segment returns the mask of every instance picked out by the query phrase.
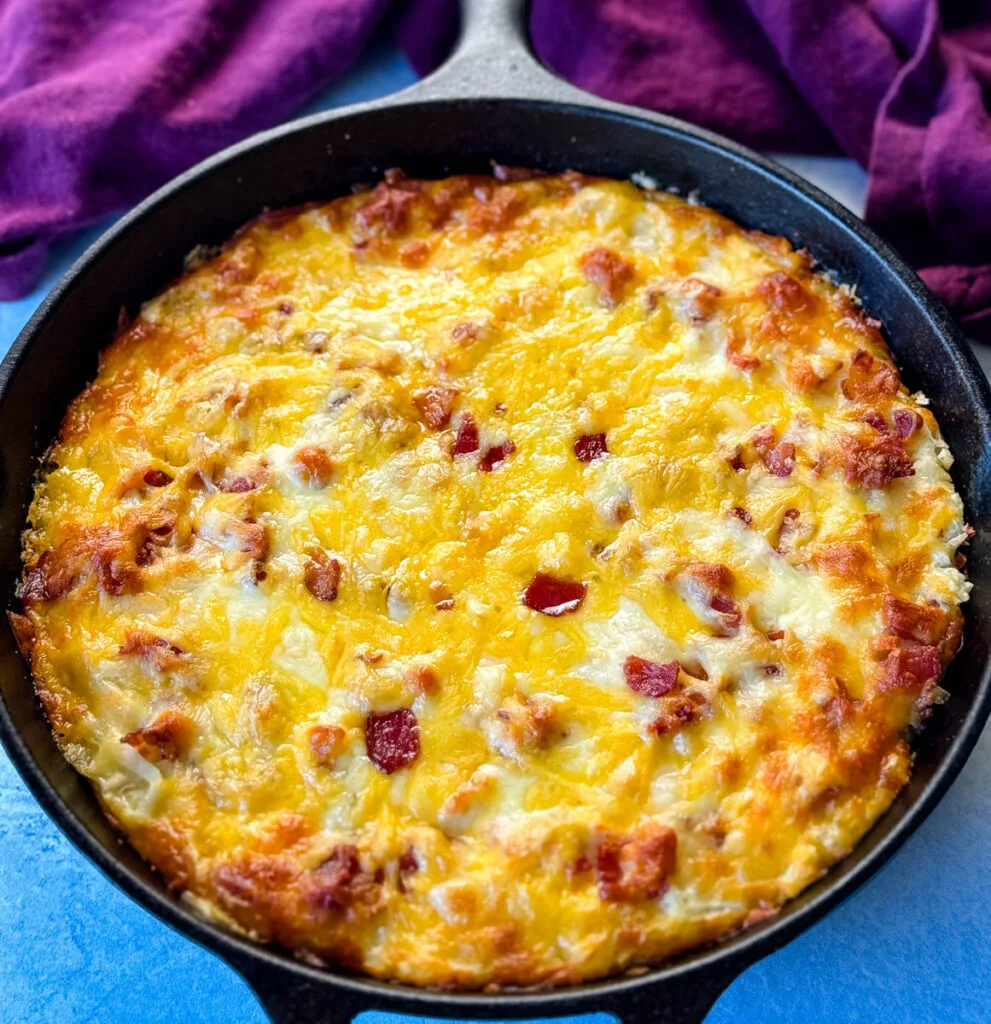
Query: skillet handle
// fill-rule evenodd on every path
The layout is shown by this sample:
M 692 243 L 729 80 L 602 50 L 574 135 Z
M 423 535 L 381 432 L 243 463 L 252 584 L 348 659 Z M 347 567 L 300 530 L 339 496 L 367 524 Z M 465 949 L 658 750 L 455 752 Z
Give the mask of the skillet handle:
M 429 76 L 405 91 L 405 95 L 415 94 L 417 98 L 456 100 L 466 98 L 488 98 L 494 96 L 506 98 L 534 98 L 557 102 L 582 102 L 584 94 L 543 66 L 532 49 L 529 36 L 529 0 L 461 0 L 461 31 L 459 39 L 447 61 Z

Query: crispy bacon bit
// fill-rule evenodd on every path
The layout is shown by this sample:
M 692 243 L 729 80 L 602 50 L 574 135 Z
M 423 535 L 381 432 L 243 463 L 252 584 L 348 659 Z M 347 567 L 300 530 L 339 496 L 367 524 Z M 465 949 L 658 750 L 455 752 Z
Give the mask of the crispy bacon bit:
M 607 442 L 605 433 L 581 435 L 574 443 L 574 452 L 579 461 L 586 463 L 591 462 L 608 454 Z
M 547 172 L 529 168 L 503 165 L 493 161 L 491 162 L 493 177 L 500 182 L 520 182 L 548 176 Z
M 882 415 L 874 409 L 864 414 L 860 417 L 861 421 L 866 423 L 877 431 L 882 434 L 887 434 L 889 430 L 888 423 Z
M 885 489 L 894 479 L 914 476 L 915 465 L 898 438 L 890 436 L 873 437 L 868 439 L 848 436 L 841 440 L 844 475 L 848 485 L 860 485 L 866 489 Z
M 776 271 L 762 278 L 755 291 L 776 311 L 784 313 L 800 313 L 812 308 L 814 298 L 799 281 L 782 271 Z
M 428 244 L 421 240 L 408 243 L 399 250 L 399 259 L 401 264 L 405 267 L 412 269 L 422 267 L 426 262 L 430 255 L 430 248 Z
M 54 601 L 66 595 L 75 583 L 76 573 L 73 566 L 63 559 L 58 558 L 53 550 L 44 552 L 35 563 L 26 568 L 20 595 L 25 604 L 35 601 Z
M 918 693 L 917 705 L 922 712 L 932 701 L 933 691 L 942 670 L 942 664 L 937 647 L 919 644 L 908 641 L 898 648 L 891 651 L 884 660 L 877 683 L 877 692 L 882 693 L 894 690 L 905 690 Z
M 398 860 L 397 864 L 400 875 L 407 875 L 419 871 L 420 866 L 415 847 L 408 843 Z
M 214 265 L 215 274 L 225 283 L 231 285 L 245 284 L 252 280 L 256 275 L 261 264 L 262 256 L 261 252 L 254 242 L 246 240 L 237 244 L 234 248 L 224 251 Z
M 469 206 L 466 213 L 466 223 L 471 229 L 482 232 L 491 232 L 505 230 L 526 206 L 526 198 L 521 192 L 507 185 L 497 186 L 490 194 L 488 189 L 475 190 L 476 202 Z
M 193 722 L 181 712 L 173 710 L 161 712 L 150 725 L 123 736 L 119 741 L 135 748 L 145 760 L 154 763 L 162 760 L 175 761 L 182 757 L 192 742 L 194 731 Z
M 375 767 L 386 774 L 391 774 L 413 762 L 420 752 L 420 739 L 418 722 L 413 711 L 406 707 L 382 714 L 370 714 L 366 720 L 365 730 L 368 755 Z
M 692 607 L 696 615 L 704 622 L 715 629 L 719 635 L 730 635 L 736 632 L 742 624 L 743 616 L 738 604 L 729 596 L 735 581 L 733 574 L 726 566 L 719 564 L 694 563 L 678 575 L 679 590 Z
M 739 335 L 731 331 L 726 344 L 726 352 L 727 360 L 743 372 L 748 372 L 758 368 L 760 364 L 760 359 L 744 350 L 744 341 Z
M 304 582 L 307 589 L 318 601 L 331 602 L 337 599 L 342 572 L 341 562 L 331 557 L 321 548 L 313 546 L 306 551 L 307 558 L 304 567 Z
M 705 695 L 692 689 L 680 696 L 674 695 L 664 700 L 665 712 L 650 724 L 649 731 L 656 736 L 663 736 L 700 721 L 710 705 Z
M 896 436 L 903 440 L 907 440 L 920 430 L 923 424 L 923 418 L 917 411 L 908 409 L 898 408 L 893 411 L 892 418 Z
M 774 546 L 779 553 L 784 553 L 790 550 L 795 536 L 799 530 L 800 510 L 793 508 L 785 509 L 779 529 L 777 542 Z
M 774 475 L 782 478 L 790 475 L 794 469 L 796 450 L 794 444 L 787 442 L 775 443 L 776 436 L 774 428 L 767 424 L 758 428 L 754 433 L 751 440 L 767 469 Z
M 676 870 L 677 836 L 673 829 L 654 823 L 648 823 L 629 836 L 620 836 L 613 833 L 606 833 L 599 837 L 595 857 L 595 874 L 601 899 L 616 902 L 630 902 L 660 897 L 667 890 L 669 876 Z
M 454 600 L 451 592 L 447 585 L 439 581 L 432 581 L 429 586 L 429 593 L 434 605 L 437 610 L 451 610 L 454 606 Z
M 784 630 L 780 630 L 767 631 L 766 636 L 769 641 L 775 642 L 784 638 L 785 634 Z
M 479 451 L 479 437 L 477 425 L 471 415 L 465 414 L 459 423 L 452 451 L 454 456 L 473 453 Z
M 427 427 L 432 430 L 440 430 L 447 426 L 450 421 L 455 403 L 459 395 L 459 391 L 455 388 L 446 386 L 432 386 L 414 394 L 413 398 L 416 408 Z
M 899 383 L 897 371 L 893 365 L 885 361 L 875 359 L 866 351 L 858 350 L 853 357 L 849 374 L 841 386 L 843 394 L 849 399 L 858 401 L 873 402 L 885 396 L 893 396 L 899 392 Z
M 378 228 L 384 234 L 401 234 L 408 229 L 412 206 L 417 200 L 417 193 L 405 187 L 399 187 L 398 181 L 395 186 L 386 181 L 378 184 L 372 193 L 370 200 L 357 210 L 354 216 L 365 230 L 372 231 Z
M 337 725 L 329 724 L 318 724 L 311 727 L 307 734 L 307 743 L 318 764 L 325 767 L 332 765 L 336 757 L 342 751 L 346 736 L 346 731 Z
M 451 334 L 452 340 L 464 347 L 468 347 L 478 339 L 481 332 L 481 327 L 476 323 L 470 322 L 466 322 L 455 325 L 452 329 Z
M 479 459 L 479 468 L 484 472 L 491 472 L 499 468 L 516 450 L 513 440 L 507 439 L 496 445 L 492 446 L 486 449 Z
M 319 446 L 307 445 L 299 448 L 293 455 L 292 462 L 296 476 L 304 484 L 315 489 L 321 489 L 327 487 L 332 477 L 334 465 L 327 451 Z
M 744 508 L 737 506 L 729 509 L 728 515 L 739 520 L 741 522 L 748 527 L 752 525 L 752 515 Z
M 737 446 L 732 456 L 728 456 L 726 460 L 730 467 L 736 472 L 742 472 L 746 469 L 741 446 Z
M 624 663 L 624 677 L 629 688 L 642 696 L 655 699 L 669 693 L 677 687 L 680 664 L 676 661 L 665 663 L 656 663 L 634 656 L 628 656 Z
M 121 656 L 139 655 L 160 673 L 181 666 L 185 652 L 181 647 L 171 642 L 165 637 L 153 634 L 149 631 L 140 629 L 127 631 L 124 643 L 118 648 Z
M 680 290 L 685 297 L 689 319 L 694 323 L 703 323 L 712 318 L 718 307 L 718 301 L 723 293 L 719 287 L 694 277 L 689 277 L 680 283 Z
M 7 611 L 7 618 L 22 656 L 30 663 L 31 661 L 36 632 L 32 620 L 26 616 L 12 611 Z
M 554 617 L 577 611 L 583 604 L 587 591 L 587 585 L 582 582 L 558 578 L 546 573 L 538 572 L 533 578 L 525 590 L 522 598 L 524 605 L 539 613 Z
M 600 303 L 610 308 L 616 307 L 622 299 L 626 287 L 634 278 L 635 270 L 632 264 L 614 251 L 601 246 L 593 249 L 583 255 L 578 263 L 587 278 L 598 287 Z
M 425 695 L 435 694 L 438 690 L 440 682 L 437 671 L 428 665 L 412 665 L 406 674 L 407 681 L 415 693 Z
M 372 874 L 362 869 L 356 847 L 349 843 L 336 848 L 325 862 L 308 874 L 304 881 L 302 888 L 305 901 L 316 911 L 327 913 L 349 911 L 357 905 L 374 906 L 380 899 L 381 891 Z
M 156 468 L 149 468 L 143 475 L 144 483 L 148 486 L 154 488 L 160 488 L 166 486 L 174 480 L 173 476 L 163 470 Z
M 885 628 L 888 632 L 905 639 L 928 645 L 936 645 L 943 637 L 947 629 L 948 619 L 946 613 L 937 605 L 920 605 L 889 594 L 884 597 L 883 608 L 883 619 Z

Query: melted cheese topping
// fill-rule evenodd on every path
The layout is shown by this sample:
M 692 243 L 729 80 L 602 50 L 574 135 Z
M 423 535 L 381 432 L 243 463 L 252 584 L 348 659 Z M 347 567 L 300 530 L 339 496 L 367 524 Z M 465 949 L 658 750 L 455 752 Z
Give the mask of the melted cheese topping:
M 138 849 L 202 907 L 262 938 L 404 982 L 458 986 L 568 983 L 660 959 L 768 915 L 844 856 L 890 803 L 909 774 L 905 728 L 940 697 L 936 678 L 959 639 L 961 503 L 946 472 L 951 460 L 930 412 L 901 386 L 875 323 L 783 240 L 742 230 L 713 211 L 628 184 L 569 176 L 502 183 L 478 177 L 419 184 L 394 174 L 373 192 L 260 219 L 150 302 L 102 356 L 98 378 L 72 405 L 35 496 L 25 540 L 24 616 L 13 617 L 61 746 Z

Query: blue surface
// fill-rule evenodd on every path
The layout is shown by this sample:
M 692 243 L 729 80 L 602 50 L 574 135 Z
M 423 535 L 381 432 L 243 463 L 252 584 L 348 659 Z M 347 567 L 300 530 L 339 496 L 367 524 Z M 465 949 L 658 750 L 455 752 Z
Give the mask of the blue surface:
M 910 1024 L 983 1024 L 991 1019 L 991 922 L 985 902 L 991 895 L 988 867 L 991 839 L 987 792 L 991 783 L 991 736 L 986 732 L 962 775 L 935 812 L 887 869 L 834 913 L 783 950 L 744 973 L 721 998 L 707 1020 L 712 1024 L 739 1022 L 825 1024 Z M 4 756 L 0 752 L 0 1024 L 264 1024 L 266 1018 L 245 984 L 229 968 L 134 905 L 68 844 L 35 803 Z M 414 80 L 411 70 L 392 48 L 380 42 L 345 81 L 309 107 L 307 112 L 390 92 Z M 105 224 L 55 248 L 42 287 L 23 301 L 0 305 L 0 354 L 4 353 L 48 289 Z M 361 1024 L 385 1024 L 398 1018 L 362 1013 Z M 609 1018 L 588 1018 L 588 1024 L 600 1024 Z

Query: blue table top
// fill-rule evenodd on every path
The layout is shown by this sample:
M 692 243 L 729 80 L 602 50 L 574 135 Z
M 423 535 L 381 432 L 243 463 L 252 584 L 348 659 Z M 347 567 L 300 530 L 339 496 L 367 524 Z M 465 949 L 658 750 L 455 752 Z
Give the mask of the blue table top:
M 990 897 L 991 820 L 986 792 L 991 784 L 991 732 L 986 732 L 962 774 L 937 809 L 886 869 L 832 914 L 781 951 L 749 969 L 725 993 L 707 1018 L 710 1024 L 742 1022 L 958 1024 L 991 1022 L 991 918 L 983 902 Z M 5 1024 L 176 1024 L 264 1024 L 266 1018 L 249 989 L 228 967 L 133 904 L 77 852 L 44 815 L 0 751 L 0 1023 Z M 415 80 L 405 60 L 387 43 L 378 41 L 346 80 L 312 103 L 305 113 L 383 95 Z M 52 252 L 44 282 L 25 300 L 0 305 L 0 355 L 4 354 L 45 293 L 106 224 L 59 244 Z M 847 161 L 786 161 L 856 208 L 863 200 L 863 175 Z M 361 1024 L 385 1024 L 398 1018 L 362 1013 Z

